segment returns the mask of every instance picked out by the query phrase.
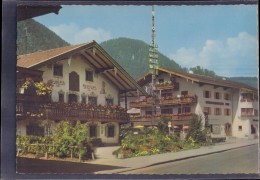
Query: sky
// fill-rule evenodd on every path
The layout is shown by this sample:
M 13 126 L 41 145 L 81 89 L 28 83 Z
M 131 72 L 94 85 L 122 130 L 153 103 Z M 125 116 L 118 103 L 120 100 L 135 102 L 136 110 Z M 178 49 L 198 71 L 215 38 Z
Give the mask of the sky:
M 159 51 L 182 66 L 188 68 L 198 66 L 212 70 L 218 75 L 227 77 L 242 76 L 258 76 L 259 59 L 258 48 L 258 13 L 256 5 L 223 5 L 199 6 L 175 6 L 155 6 L 155 41 L 158 46 Z M 76 5 L 62 6 L 62 8 L 57 15 L 53 13 L 33 18 L 37 21 L 41 23 L 53 31 L 63 39 L 71 44 L 77 44 L 86 43 L 94 40 L 100 43 L 107 40 L 122 37 L 126 37 L 141 40 L 149 44 L 151 43 L 152 10 L 151 6 L 120 6 Z

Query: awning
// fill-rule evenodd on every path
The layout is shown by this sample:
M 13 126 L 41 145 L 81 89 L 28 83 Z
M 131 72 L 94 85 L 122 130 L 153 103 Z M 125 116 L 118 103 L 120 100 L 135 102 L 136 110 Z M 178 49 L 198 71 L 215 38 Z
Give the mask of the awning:
M 184 126 L 183 129 L 189 129 L 189 126 Z
M 128 110 L 127 113 L 132 114 L 140 114 L 141 110 L 140 112 L 140 109 L 134 108 L 132 108 Z
M 174 126 L 175 129 L 180 128 L 179 126 Z
M 140 125 L 138 125 L 133 128 L 144 128 L 144 126 Z

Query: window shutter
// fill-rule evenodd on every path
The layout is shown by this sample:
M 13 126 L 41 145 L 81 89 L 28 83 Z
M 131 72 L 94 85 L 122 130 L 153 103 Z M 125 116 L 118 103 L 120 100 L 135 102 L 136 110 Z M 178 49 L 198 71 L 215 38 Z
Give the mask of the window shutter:
M 97 137 L 100 137 L 100 126 L 95 127 L 97 128 Z

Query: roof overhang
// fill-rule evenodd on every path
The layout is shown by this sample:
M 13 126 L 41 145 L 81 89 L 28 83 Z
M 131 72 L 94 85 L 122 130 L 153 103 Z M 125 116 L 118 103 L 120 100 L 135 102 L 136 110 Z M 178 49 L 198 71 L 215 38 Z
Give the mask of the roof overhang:
M 235 82 L 218 78 L 214 78 L 200 75 L 186 73 L 184 72 L 170 70 L 163 68 L 159 68 L 158 72 L 158 76 L 159 76 L 164 73 L 168 73 L 168 74 L 183 78 L 192 82 L 200 84 L 198 85 L 200 86 L 209 85 L 214 86 L 214 88 L 222 87 L 222 88 L 226 90 L 227 89 L 232 88 L 245 89 L 251 91 L 257 91 L 257 89 L 249 86 L 245 84 Z M 152 77 L 150 73 L 147 73 L 140 78 L 137 81 L 140 86 L 143 86 L 148 83 L 152 81 Z
M 105 77 L 114 85 L 118 88 L 120 95 L 125 96 L 131 96 L 146 95 L 147 93 L 137 83 L 118 63 L 97 43 L 94 40 L 93 42 L 86 44 L 75 46 L 75 48 L 69 48 L 56 54 L 51 52 L 51 50 L 44 52 L 37 52 L 45 57 L 41 59 L 39 55 L 34 57 L 39 57 L 39 61 L 34 59 L 34 63 L 26 63 L 26 67 L 29 68 L 37 69 L 43 66 L 47 65 L 52 64 L 61 60 L 68 59 L 75 54 L 79 55 L 94 69 L 96 73 Z M 19 62 L 23 61 L 24 63 L 30 59 L 24 60 L 29 57 L 30 57 L 30 53 L 29 55 L 25 55 L 19 56 Z M 53 54 L 49 57 L 48 54 Z
M 20 21 L 32 18 L 38 16 L 44 15 L 46 14 L 53 13 L 58 14 L 60 9 L 63 8 L 59 5 L 18 5 L 17 8 L 17 20 Z

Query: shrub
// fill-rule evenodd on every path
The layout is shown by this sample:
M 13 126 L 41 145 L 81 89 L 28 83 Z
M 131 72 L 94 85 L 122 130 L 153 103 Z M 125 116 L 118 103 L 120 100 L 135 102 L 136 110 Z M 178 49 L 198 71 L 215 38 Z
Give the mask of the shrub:
M 189 128 L 186 138 L 187 141 L 190 137 L 191 138 L 196 142 L 194 143 L 199 143 L 207 141 L 206 140 L 206 135 L 207 134 L 203 133 L 202 128 L 202 118 L 201 116 L 193 115 L 193 118 L 190 125 L 190 130 Z

